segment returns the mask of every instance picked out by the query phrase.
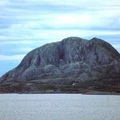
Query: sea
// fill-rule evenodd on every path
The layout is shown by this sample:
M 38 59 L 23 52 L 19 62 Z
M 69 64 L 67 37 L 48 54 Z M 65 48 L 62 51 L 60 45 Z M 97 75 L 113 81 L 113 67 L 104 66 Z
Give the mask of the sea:
M 120 120 L 120 96 L 118 95 L 92 95 L 74 94 L 0 94 L 0 120 Z

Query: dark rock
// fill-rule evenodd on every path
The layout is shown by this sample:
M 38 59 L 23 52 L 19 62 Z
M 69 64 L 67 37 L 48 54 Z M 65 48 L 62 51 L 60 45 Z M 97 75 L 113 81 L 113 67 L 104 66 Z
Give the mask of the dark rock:
M 3 83 L 13 81 L 11 82 L 24 81 L 34 81 L 46 83 L 48 82 L 55 83 L 68 83 L 66 82 L 67 80 L 70 85 L 71 81 L 79 81 L 94 80 L 98 80 L 108 78 L 112 79 L 119 78 L 120 78 L 120 54 L 108 43 L 100 39 L 96 38 L 94 38 L 90 40 L 86 40 L 81 38 L 75 37 L 70 37 L 58 42 L 52 43 L 44 45 L 41 47 L 35 49 L 27 54 L 22 61 L 18 66 L 1 77 L 0 81 Z

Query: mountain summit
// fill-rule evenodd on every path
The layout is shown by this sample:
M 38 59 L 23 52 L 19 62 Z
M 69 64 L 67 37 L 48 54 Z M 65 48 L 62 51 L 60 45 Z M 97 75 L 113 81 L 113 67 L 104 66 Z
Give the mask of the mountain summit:
M 92 40 L 87 40 L 77 37 L 70 37 L 68 38 L 62 40 L 62 41 L 46 44 L 40 47 L 33 50 L 27 54 L 18 66 L 1 77 L 0 81 L 1 83 L 12 82 L 19 82 L 23 81 L 25 82 L 29 81 L 33 81 L 46 84 L 48 83 L 55 84 L 64 84 L 79 83 L 80 81 L 105 80 L 110 81 L 115 80 L 120 78 L 120 54 L 108 43 L 103 40 L 96 38 L 90 39 Z

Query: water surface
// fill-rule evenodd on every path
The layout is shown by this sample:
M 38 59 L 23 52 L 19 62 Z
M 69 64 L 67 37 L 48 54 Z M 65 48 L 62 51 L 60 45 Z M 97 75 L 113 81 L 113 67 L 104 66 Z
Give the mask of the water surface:
M 0 120 L 120 120 L 120 96 L 114 95 L 90 95 L 72 94 L 0 94 Z

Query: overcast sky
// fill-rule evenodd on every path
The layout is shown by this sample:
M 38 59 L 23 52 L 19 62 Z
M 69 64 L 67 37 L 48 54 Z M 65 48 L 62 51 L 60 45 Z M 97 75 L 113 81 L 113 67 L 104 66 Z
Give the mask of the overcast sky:
M 97 37 L 102 39 L 112 44 L 120 53 L 120 0 L 103 0 L 105 1 L 97 0 L 0 0 L 0 76 L 9 70 L 17 66 L 25 55 L 31 50 L 44 44 L 52 42 L 59 41 L 67 37 L 74 36 L 80 37 L 88 40 L 94 38 L 92 37 Z

